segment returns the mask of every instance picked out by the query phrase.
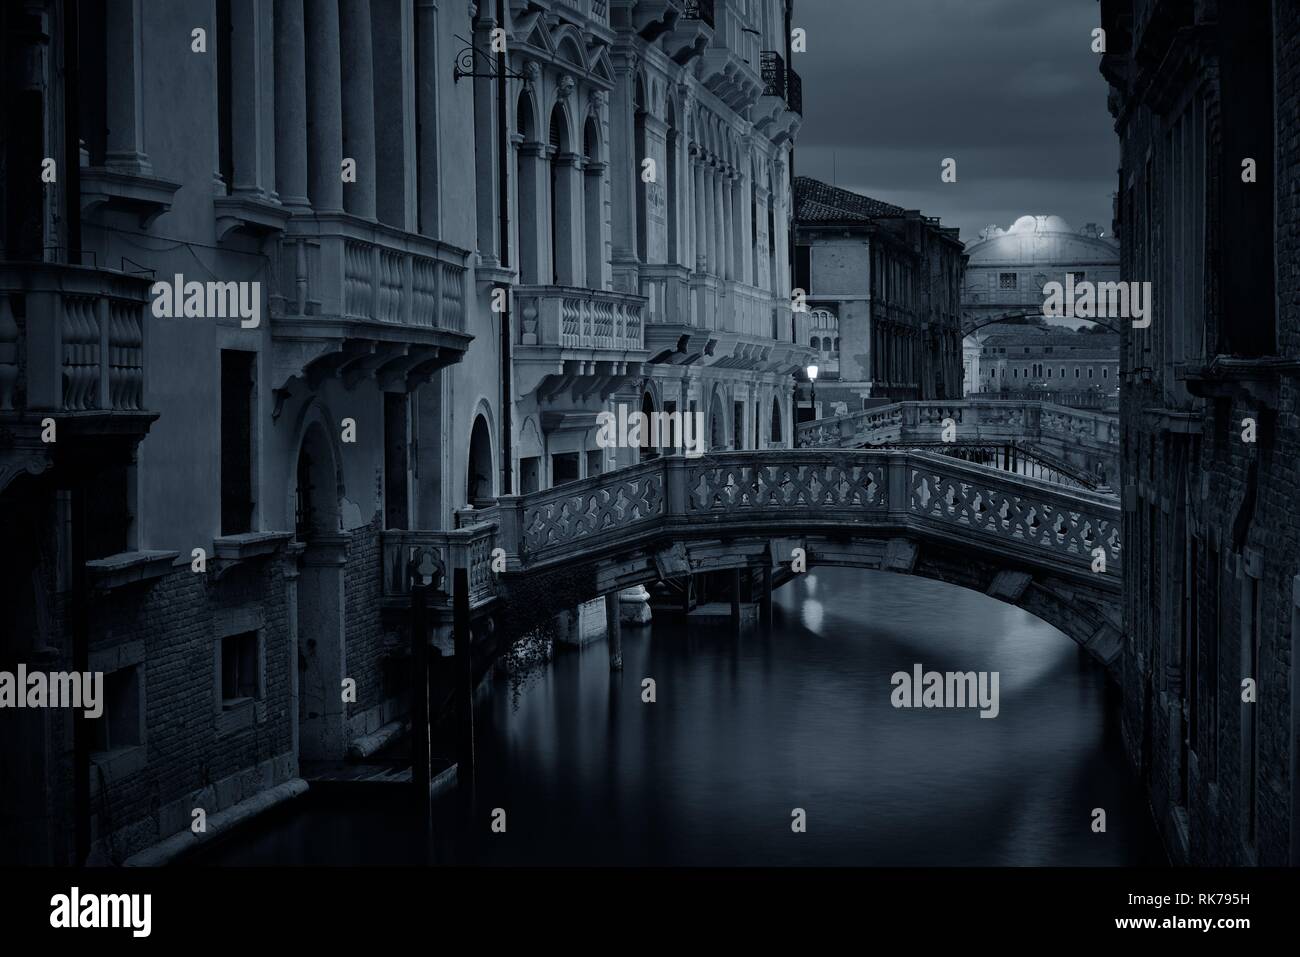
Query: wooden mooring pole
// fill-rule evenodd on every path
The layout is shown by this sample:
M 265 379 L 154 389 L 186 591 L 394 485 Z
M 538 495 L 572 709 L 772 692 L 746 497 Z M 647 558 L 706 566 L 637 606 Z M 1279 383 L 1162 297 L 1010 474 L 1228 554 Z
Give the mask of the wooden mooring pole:
M 620 603 L 618 590 L 605 595 L 605 602 L 609 664 L 611 672 L 622 671 Z
M 469 840 L 463 850 L 467 856 L 471 854 L 478 824 L 474 819 L 475 805 L 473 702 L 474 681 L 471 641 L 469 595 L 467 572 L 466 568 L 455 568 L 453 572 L 453 637 L 455 660 L 455 695 L 457 730 L 457 784 L 463 818 L 462 832 Z
M 433 859 L 432 799 L 430 789 L 431 768 L 430 751 L 428 620 L 427 611 L 427 598 L 431 586 L 418 583 L 411 583 L 410 633 L 412 660 L 411 744 L 412 758 L 412 781 L 416 808 L 427 859 Z

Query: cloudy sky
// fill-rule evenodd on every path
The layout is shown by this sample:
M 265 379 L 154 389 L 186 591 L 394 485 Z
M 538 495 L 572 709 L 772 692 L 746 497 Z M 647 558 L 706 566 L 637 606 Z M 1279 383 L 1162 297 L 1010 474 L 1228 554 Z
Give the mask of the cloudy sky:
M 1111 119 L 1106 108 L 1107 87 L 1098 70 L 1100 57 L 1090 49 L 1099 13 L 1098 0 L 796 0 L 794 24 L 808 30 L 808 52 L 794 55 L 794 66 L 804 80 L 804 122 L 796 140 L 795 171 L 942 219 L 945 225 L 959 226 L 966 242 L 991 222 L 1006 227 L 1023 213 L 1061 215 L 1074 229 L 1093 221 L 1109 233 L 1119 153 Z M 957 159 L 957 183 L 939 181 L 944 157 Z

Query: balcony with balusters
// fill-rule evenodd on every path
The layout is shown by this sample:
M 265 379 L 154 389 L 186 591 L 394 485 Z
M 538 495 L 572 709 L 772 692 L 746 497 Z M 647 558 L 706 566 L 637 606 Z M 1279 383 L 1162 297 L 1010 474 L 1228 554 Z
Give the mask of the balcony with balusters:
M 77 469 L 79 456 L 91 465 L 132 450 L 158 416 L 144 407 L 147 346 L 144 319 L 151 279 L 114 270 L 43 262 L 0 262 L 0 491 L 21 471 L 37 474 L 61 462 Z M 49 441 L 48 423 L 53 421 L 53 441 Z
M 445 366 L 460 360 L 473 337 L 468 331 L 467 251 L 433 239 L 339 213 L 320 213 L 293 218 L 280 241 L 278 264 L 269 298 L 275 353 L 275 387 L 282 390 L 294 376 L 316 389 L 324 378 L 339 376 L 348 389 L 373 378 L 382 388 L 411 390 Z
M 704 52 L 700 78 L 706 87 L 733 110 L 742 111 L 753 105 L 762 94 L 764 86 L 761 74 L 760 25 L 745 18 L 739 0 L 718 0 L 710 5 L 714 17 L 713 37 Z
M 515 287 L 515 349 L 517 394 L 521 397 L 540 388 L 539 398 L 545 398 L 571 386 L 577 399 L 599 392 L 603 400 L 625 377 L 637 375 L 647 356 L 645 341 L 646 298 L 613 291 L 573 287 L 528 285 Z

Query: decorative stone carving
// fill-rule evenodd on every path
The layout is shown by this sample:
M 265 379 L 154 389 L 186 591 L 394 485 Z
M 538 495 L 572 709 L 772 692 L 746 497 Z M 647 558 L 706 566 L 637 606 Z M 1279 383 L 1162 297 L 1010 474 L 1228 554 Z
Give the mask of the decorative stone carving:
M 562 74 L 558 80 L 556 90 L 556 98 L 561 101 L 566 100 L 573 92 L 575 88 L 575 83 L 573 77 L 567 74 Z

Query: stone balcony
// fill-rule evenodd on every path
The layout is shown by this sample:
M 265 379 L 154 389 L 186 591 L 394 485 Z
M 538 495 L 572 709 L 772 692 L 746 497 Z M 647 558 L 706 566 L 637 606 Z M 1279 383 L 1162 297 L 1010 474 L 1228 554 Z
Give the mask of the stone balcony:
M 715 19 L 713 39 L 704 51 L 700 77 L 705 86 L 732 109 L 739 112 L 753 105 L 763 92 L 764 86 L 760 71 L 760 44 L 756 28 L 760 25 L 747 22 L 742 15 L 739 0 L 719 0 L 712 5 Z
M 649 264 L 639 267 L 641 292 L 648 302 L 647 347 L 659 362 L 667 360 L 672 352 L 679 355 L 675 362 L 703 360 L 706 364 L 750 369 L 761 372 L 785 372 L 802 366 L 810 352 L 795 344 L 789 303 L 767 291 L 740 282 L 689 271 L 675 264 Z M 796 342 L 807 342 L 805 336 Z
M 22 469 L 35 475 L 59 461 L 77 469 L 76 457 L 84 456 L 87 467 L 100 465 L 119 453 L 130 453 L 158 416 L 144 406 L 147 345 L 144 319 L 151 279 L 112 270 L 41 262 L 0 262 L 0 490 Z M 56 442 L 42 442 L 43 420 L 54 420 Z
M 473 337 L 467 331 L 467 251 L 445 243 L 341 213 L 316 213 L 291 219 L 280 242 L 277 272 L 269 298 L 275 347 L 274 387 L 283 391 L 295 376 L 315 390 L 324 378 L 339 376 L 348 389 L 372 378 L 386 388 L 415 388 L 441 368 L 460 360 Z
M 539 398 L 547 398 L 570 386 L 577 400 L 599 391 L 603 400 L 627 377 L 637 375 L 648 356 L 645 343 L 646 298 L 625 293 L 564 286 L 518 286 L 514 288 L 516 324 L 516 394 L 520 398 L 540 389 Z

